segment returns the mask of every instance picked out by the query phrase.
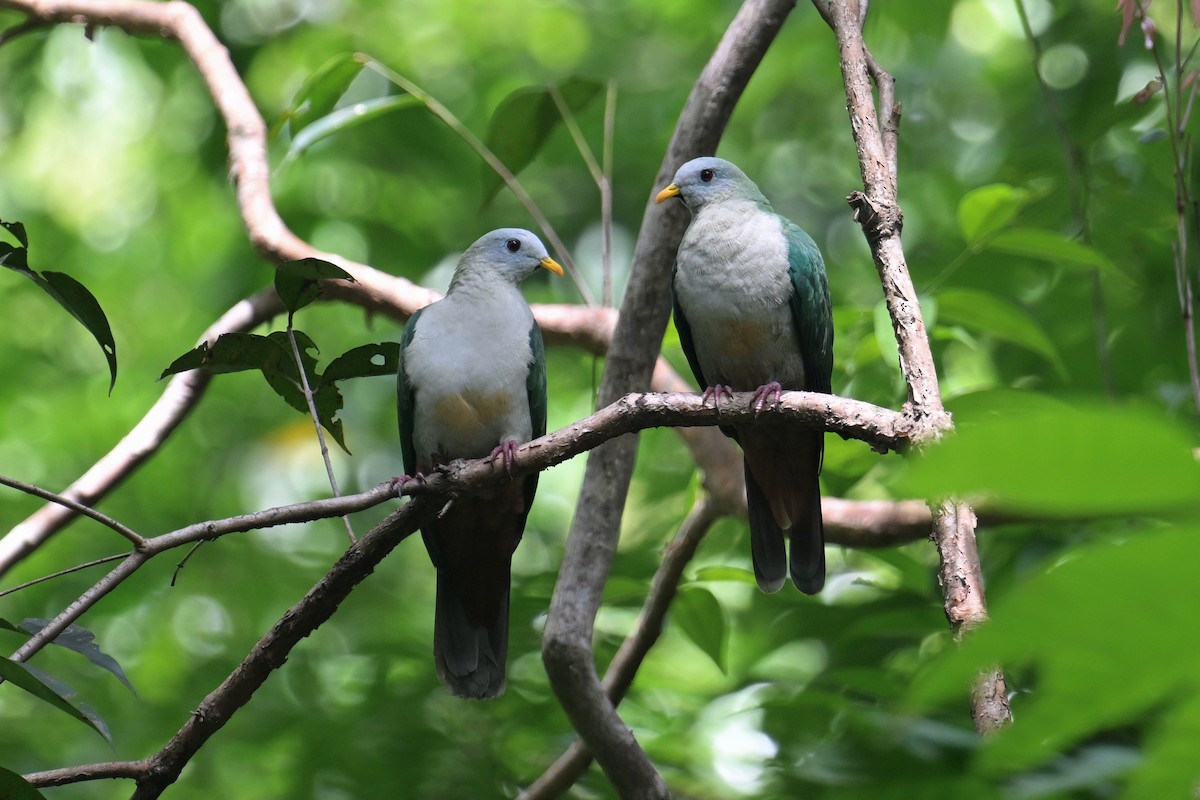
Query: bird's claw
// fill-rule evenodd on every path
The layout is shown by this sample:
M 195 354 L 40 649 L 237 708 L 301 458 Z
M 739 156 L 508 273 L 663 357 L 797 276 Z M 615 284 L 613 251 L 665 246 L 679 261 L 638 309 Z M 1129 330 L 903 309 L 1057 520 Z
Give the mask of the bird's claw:
M 728 385 L 716 384 L 705 388 L 702 397 L 702 405 L 706 405 L 711 398 L 715 408 L 719 411 L 721 397 L 724 395 L 730 399 L 734 397 L 732 387 Z
M 510 478 L 512 477 L 512 466 L 515 458 L 515 454 L 519 445 L 515 440 L 508 439 L 503 441 L 493 449 L 489 457 L 493 459 L 497 457 L 502 457 L 507 472 Z
M 406 474 L 398 476 L 392 478 L 392 483 L 397 496 L 401 496 L 408 483 L 417 482 L 421 484 L 425 484 L 425 477 L 423 473 L 418 472 L 411 476 Z
M 751 401 L 755 411 L 755 416 L 759 415 L 767 404 L 776 405 L 780 402 L 782 390 L 781 384 L 776 381 L 772 381 L 757 388 L 753 393 Z

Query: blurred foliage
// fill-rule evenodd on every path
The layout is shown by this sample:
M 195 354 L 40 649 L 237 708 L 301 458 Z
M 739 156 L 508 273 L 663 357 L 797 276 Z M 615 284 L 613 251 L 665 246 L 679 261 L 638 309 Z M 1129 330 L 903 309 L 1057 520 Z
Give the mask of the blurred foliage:
M 899 159 L 905 246 L 959 435 L 910 465 L 829 436 L 824 491 L 856 499 L 969 492 L 992 511 L 1026 516 L 980 531 L 994 621 L 956 649 L 945 624 L 929 543 L 877 551 L 830 551 L 830 586 L 818 597 L 761 594 L 744 580 L 749 559 L 743 522 L 718 522 L 689 569 L 679 613 L 641 671 L 621 711 L 677 792 L 690 797 L 1180 797 L 1193 787 L 1200 712 L 1196 634 L 1196 434 L 1171 257 L 1176 208 L 1161 94 L 1131 105 L 1157 69 L 1137 40 L 1117 48 L 1121 16 L 1105 3 L 1025 0 L 1041 54 L 1036 65 L 1011 0 L 898 0 L 873 4 L 865 35 L 903 104 Z M 504 103 L 551 130 L 519 177 L 569 245 L 594 294 L 601 293 L 598 192 L 568 133 L 547 110 L 548 85 L 583 87 L 566 100 L 593 152 L 601 152 L 604 103 L 588 88 L 615 81 L 614 282 L 619 291 L 662 152 L 690 86 L 738 6 L 731 0 L 507 0 L 489 5 L 456 0 L 199 2 L 273 129 L 273 191 L 287 225 L 315 245 L 442 290 L 457 252 L 490 227 L 534 224 L 510 192 L 496 189 L 471 146 L 369 69 L 312 77 L 361 51 L 419 84 L 484 139 Z M 223 127 L 193 66 L 172 43 L 62 25 L 20 37 L 0 49 L 0 219 L 24 222 L 39 267 L 71 275 L 99 298 L 120 351 L 122 379 L 112 395 L 93 341 L 30 282 L 10 279 L 0 297 L 0 472 L 57 490 L 118 442 L 159 396 L 158 376 L 221 312 L 274 277 L 248 243 L 229 184 Z M 433 576 L 422 547 L 402 545 L 194 759 L 170 798 L 512 797 L 568 745 L 572 732 L 546 683 L 538 643 L 583 468 L 580 457 L 546 473 L 514 566 L 509 690 L 498 702 L 455 701 L 437 683 L 431 659 Z M 80 620 L 139 690 L 135 699 L 114 675 L 62 647 L 42 651 L 33 664 L 71 686 L 110 726 L 113 744 L 12 687 L 0 688 L 2 767 L 20 772 L 151 754 L 344 548 L 344 530 L 336 520 L 226 537 L 197 551 L 172 585 L 173 559 L 156 559 Z M 800 3 L 748 87 L 719 150 L 754 176 L 778 210 L 805 226 L 825 251 L 836 307 L 835 391 L 896 408 L 905 397 L 870 255 L 841 198 L 860 185 L 832 36 L 810 6 Z M 328 493 L 313 428 L 252 375 L 219 375 L 189 421 L 101 507 L 144 535 Z M 673 431 L 645 432 L 613 578 L 596 628 L 602 668 L 631 627 L 662 550 L 698 491 L 695 470 Z M 353 492 L 400 473 L 392 381 L 373 377 L 341 386 L 346 453 L 333 453 L 342 489 Z M 296 315 L 328 360 L 368 342 L 399 339 L 399 326 L 320 302 Z M 120 550 L 124 542 L 94 523 L 79 520 L 5 577 L 4 587 Z M 993 662 L 1007 667 L 1017 725 L 981 745 L 966 713 L 969 676 Z M 549 351 L 551 430 L 588 413 L 599 367 L 589 355 Z M 93 569 L 0 598 L 0 617 L 52 617 L 100 575 Z M 1035 75 L 1047 83 L 1082 160 L 1073 175 Z M 115 781 L 45 790 L 54 798 L 124 798 L 129 784 Z M 527 281 L 530 301 L 579 302 L 569 281 Z M 0 491 L 0 531 L 38 508 L 31 497 Z M 1101 276 L 1110 390 L 1097 351 L 1092 274 Z M 607 780 L 593 767 L 571 796 L 612 797 Z M 1172 4 L 1152 6 L 1163 37 L 1174 37 Z M 663 352 L 682 368 L 677 337 L 668 329 Z M 1085 218 L 1076 218 L 1071 193 L 1083 180 Z M 363 531 L 387 509 L 356 516 Z M 0 629 L 11 652 L 24 634 Z

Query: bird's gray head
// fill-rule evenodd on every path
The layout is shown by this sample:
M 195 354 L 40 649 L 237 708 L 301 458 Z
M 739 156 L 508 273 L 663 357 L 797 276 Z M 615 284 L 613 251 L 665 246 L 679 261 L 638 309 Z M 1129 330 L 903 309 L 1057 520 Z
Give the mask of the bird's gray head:
M 656 196 L 656 202 L 661 203 L 672 197 L 679 197 L 691 212 L 695 213 L 706 204 L 735 200 L 749 201 L 770 207 L 757 186 L 737 166 L 726 160 L 714 157 L 700 157 L 687 162 L 678 169 L 671 183 Z
M 501 277 L 516 285 L 541 267 L 562 276 L 562 267 L 550 257 L 545 246 L 537 236 L 528 230 L 516 228 L 502 228 L 487 233 L 474 242 L 460 258 L 450 285 L 451 289 L 466 276 L 487 273 Z

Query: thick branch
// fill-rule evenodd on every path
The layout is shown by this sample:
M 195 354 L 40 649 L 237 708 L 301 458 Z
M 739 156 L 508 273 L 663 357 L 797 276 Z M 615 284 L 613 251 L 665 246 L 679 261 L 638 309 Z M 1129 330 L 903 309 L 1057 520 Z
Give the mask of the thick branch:
M 598 761 L 622 797 L 667 797 L 666 785 L 617 714 L 596 676 L 592 648 L 593 624 L 611 566 L 636 452 L 636 440 L 629 438 L 598 448 L 589 457 L 582 489 L 550 610 L 543 647 L 543 657 L 551 684 L 573 725 L 594 752 Z M 687 222 L 682 210 L 656 207 L 649 194 L 631 272 L 599 392 L 600 405 L 648 385 L 669 312 L 669 268 Z M 747 0 L 741 7 L 697 81 L 679 119 L 654 186 L 663 185 L 682 161 L 715 151 L 720 136 L 744 87 L 794 4 L 794 0 Z
M 188 761 L 251 697 L 273 671 L 283 665 L 294 647 L 330 617 L 355 586 L 371 573 L 376 565 L 398 544 L 438 510 L 438 504 L 416 500 L 390 515 L 348 550 L 321 580 L 272 627 L 221 685 L 205 698 L 183 726 L 159 752 L 147 760 L 148 775 L 139 781 L 132 800 L 158 797 L 178 776 Z
M 898 125 L 898 108 L 892 98 L 891 77 L 870 57 L 862 37 L 862 19 L 857 0 L 813 0 L 816 7 L 834 31 L 838 46 L 849 115 L 865 191 L 852 193 L 848 200 L 869 244 L 877 268 L 899 346 L 900 365 L 907 384 L 911 413 L 929 425 L 925 437 L 934 438 L 949 427 L 949 419 L 943 408 L 928 337 L 900 241 L 902 213 L 897 203 L 897 186 L 895 156 L 895 130 Z M 872 74 L 879 80 L 885 105 L 883 122 L 877 112 L 872 91 Z
M 606 671 L 602 685 L 614 706 L 622 701 L 643 661 L 661 634 L 665 617 L 676 594 L 684 569 L 694 556 L 699 545 L 720 515 L 720 510 L 710 497 L 705 496 L 698 500 L 681 525 L 677 534 L 665 550 L 662 563 L 656 573 L 636 627 L 624 640 Z M 592 760 L 591 752 L 583 742 L 576 740 L 521 796 L 522 800 L 557 797 L 568 789 L 583 773 Z
M 963 502 L 945 501 L 934 514 L 933 539 L 938 548 L 940 563 L 938 578 L 945 598 L 945 612 L 958 639 L 987 620 L 987 609 L 978 557 L 975 532 L 978 521 L 970 506 Z M 1008 724 L 1012 720 L 1003 673 L 998 670 L 991 670 L 978 676 L 972 691 L 972 716 L 979 733 L 987 733 Z

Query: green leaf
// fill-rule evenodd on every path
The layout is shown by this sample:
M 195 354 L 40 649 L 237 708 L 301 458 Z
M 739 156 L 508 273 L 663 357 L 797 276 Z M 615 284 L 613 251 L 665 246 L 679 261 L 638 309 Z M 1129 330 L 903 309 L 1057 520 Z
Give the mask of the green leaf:
M 45 800 L 45 796 L 39 792 L 20 775 L 0 766 L 0 800 Z
M 323 385 L 350 378 L 385 376 L 394 376 L 398 370 L 400 349 L 398 342 L 384 342 L 376 344 L 369 344 L 356 347 L 336 358 L 329 364 L 321 378 Z
M 1200 654 L 1195 635 L 1195 609 L 1200 606 L 1200 582 L 1171 574 L 1177 565 L 1200 564 L 1200 527 L 1159 529 L 1131 529 L 1118 541 L 1089 544 L 1058 555 L 1030 579 L 988 597 L 992 620 L 966 636 L 961 647 L 943 650 L 914 681 L 909 698 L 917 707 L 952 698 L 960 698 L 978 671 L 1000 663 L 1009 673 L 1033 675 L 1033 690 L 1014 697 L 1014 710 L 1019 722 L 985 739 L 978 764 L 986 772 L 1003 774 L 1038 766 L 1085 739 L 1132 722 L 1145 714 L 1164 714 L 1169 728 L 1198 731 Z M 1145 760 L 1173 770 L 1176 785 L 1194 786 L 1197 762 L 1189 757 L 1166 765 L 1154 747 L 1171 748 L 1172 743 L 1151 739 Z M 1154 587 L 1153 605 L 1132 601 L 1125 587 Z M 1193 735 L 1175 742 L 1176 753 L 1189 741 L 1195 751 Z M 1185 712 L 1191 717 L 1183 722 L 1176 715 Z
M 1094 248 L 1056 231 L 1034 228 L 1015 228 L 998 233 L 986 242 L 985 249 L 1047 262 L 1070 269 L 1081 270 L 1099 270 L 1104 276 L 1116 279 L 1126 286 L 1132 282 L 1109 258 Z
M 98 301 L 90 291 L 75 279 L 63 273 L 50 271 L 39 273 L 28 266 L 28 239 L 22 223 L 11 223 L 0 221 L 0 225 L 14 235 L 23 246 L 17 249 L 8 243 L 0 242 L 0 264 L 28 277 L 86 328 L 101 346 L 110 370 L 110 395 L 115 384 L 117 372 L 116 346 L 109 323 Z
M 734 582 L 757 586 L 757 582 L 751 570 L 729 566 L 708 566 L 697 569 L 693 580 L 697 581 Z
M 992 184 L 975 189 L 962 196 L 957 211 L 957 219 L 960 230 L 969 245 L 978 245 L 989 236 L 1006 227 L 1012 222 L 1031 198 L 1029 191 L 1006 184 Z
M 255 334 L 236 332 L 221 335 L 211 347 L 206 342 L 175 360 L 160 376 L 160 380 L 169 375 L 193 369 L 200 369 L 217 374 L 259 369 L 265 374 L 275 374 L 294 380 L 298 379 L 290 349 L 272 338 Z
M 677 625 L 682 633 L 711 658 L 714 663 L 722 672 L 726 672 L 725 652 L 728 633 L 725 612 L 717 600 L 708 589 L 690 583 L 680 588 L 671 605 L 670 616 L 673 623 Z
M 329 114 L 364 67 L 364 62 L 353 53 L 343 53 L 329 60 L 307 78 L 278 122 L 273 127 L 277 129 L 282 121 L 287 121 L 290 134 L 294 137 L 315 121 Z
M 137 692 L 119 664 L 113 657 L 103 652 L 95 642 L 95 634 L 84 627 L 71 624 L 54 639 L 51 643 L 81 654 L 94 664 L 112 673 L 136 696 Z M 43 618 L 29 618 L 22 621 L 19 626 L 21 630 L 31 635 L 36 635 L 51 621 Z
M 1061 377 L 1066 378 L 1065 365 L 1053 342 L 1029 314 L 1019 307 L 995 295 L 981 291 L 966 289 L 947 289 L 937 294 L 942 323 L 956 324 L 981 333 L 990 334 L 1005 341 L 1025 348 L 1043 357 L 1055 367 Z
M 74 704 L 47 685 L 44 678 L 38 676 L 33 669 L 23 664 L 0 656 L 0 678 L 32 694 L 45 702 L 90 726 L 111 743 L 111 737 L 105 723 L 92 711 L 85 706 Z
M 90 332 L 102 349 L 110 370 L 110 395 L 115 384 L 117 369 L 116 344 L 108 321 L 97 299 L 86 287 L 70 276 L 64 273 L 45 271 L 42 275 L 50 295 L 85 327 Z
M 274 285 L 277 293 L 289 313 L 294 313 L 319 298 L 321 291 L 319 281 L 323 279 L 339 279 L 353 282 L 354 278 L 343 269 L 329 262 L 314 257 L 281 263 L 276 269 Z
M 989 507 L 1048 517 L 1163 514 L 1196 508 L 1200 495 L 1200 466 L 1193 454 L 1196 436 L 1157 413 L 1104 405 L 1052 403 L 1005 404 L 1005 391 L 990 408 L 983 400 L 956 414 L 956 433 L 905 462 L 896 489 L 902 494 L 930 498 L 958 495 L 977 498 Z
M 302 331 L 293 330 L 309 382 L 318 420 L 344 451 L 350 452 L 345 444 L 342 422 L 337 417 L 344 404 L 343 397 L 335 384 L 326 380 L 317 370 L 316 353 L 319 349 L 311 338 Z M 276 331 L 269 334 L 270 338 L 286 349 L 292 362 L 291 376 L 264 373 L 267 382 L 276 393 L 295 409 L 307 415 L 310 411 L 300 383 L 298 374 L 294 368 L 294 354 L 286 331 Z
M 20 222 L 7 222 L 0 219 L 0 225 L 17 239 L 22 248 L 28 248 L 29 244 L 25 226 Z
M 533 160 L 562 118 L 549 87 L 535 86 L 519 89 L 508 95 L 493 112 L 485 138 L 485 144 L 515 176 Z M 573 77 L 556 86 L 566 106 L 573 113 L 577 113 L 602 91 L 603 83 L 579 77 Z M 503 179 L 485 163 L 482 172 L 483 204 L 489 202 L 504 184 Z
M 421 105 L 420 101 L 407 94 L 368 99 L 340 108 L 309 124 L 293 138 L 281 164 L 281 166 L 297 159 L 319 141 L 335 134 L 343 132 L 397 110 Z

